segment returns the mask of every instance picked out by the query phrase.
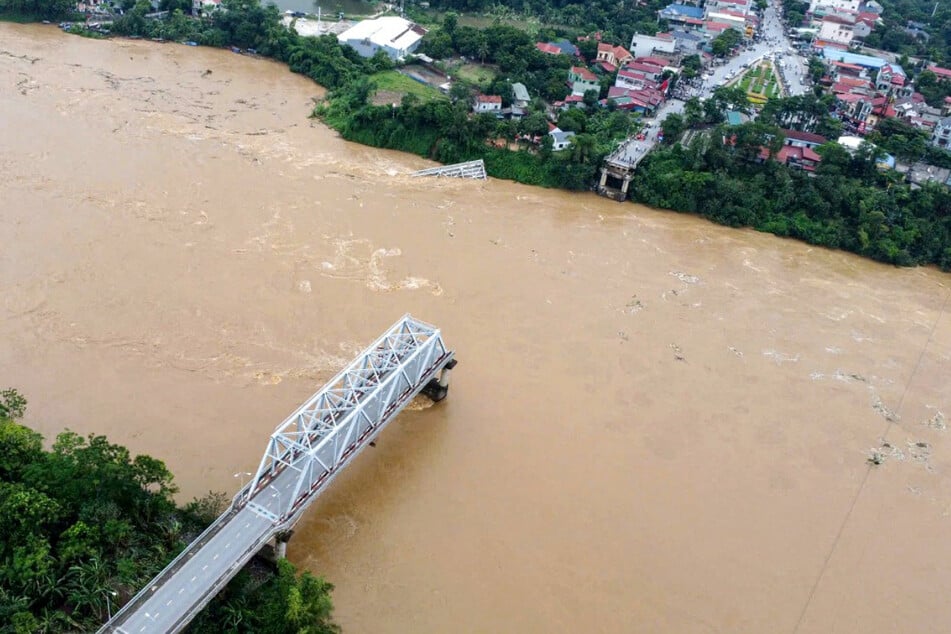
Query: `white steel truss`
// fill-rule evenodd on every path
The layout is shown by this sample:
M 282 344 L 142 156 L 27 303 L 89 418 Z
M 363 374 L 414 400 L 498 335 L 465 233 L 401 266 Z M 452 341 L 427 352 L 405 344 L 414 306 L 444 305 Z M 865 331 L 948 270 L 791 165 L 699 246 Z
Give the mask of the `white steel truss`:
M 452 360 L 452 352 L 446 349 L 439 330 L 406 314 L 356 359 L 279 425 L 271 436 L 254 478 L 235 498 L 235 507 L 242 507 L 271 485 L 279 475 L 290 469 L 295 480 L 291 487 L 285 486 L 287 475 L 281 478 L 285 494 L 278 494 L 275 524 L 292 525 L 314 493 L 333 478 L 338 470 L 364 446 L 417 394 Z

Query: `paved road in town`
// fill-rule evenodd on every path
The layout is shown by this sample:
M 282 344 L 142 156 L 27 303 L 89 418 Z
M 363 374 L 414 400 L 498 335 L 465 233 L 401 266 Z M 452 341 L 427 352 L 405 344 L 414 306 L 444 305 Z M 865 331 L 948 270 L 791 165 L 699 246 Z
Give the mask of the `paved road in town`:
M 760 41 L 753 44 L 722 65 L 713 67 L 705 73 L 706 79 L 699 88 L 692 91 L 692 95 L 703 99 L 709 97 L 715 88 L 739 76 L 743 69 L 770 55 L 775 55 L 778 65 L 782 67 L 784 85 L 789 95 L 799 95 L 806 92 L 804 81 L 807 63 L 801 55 L 790 53 L 794 50 L 784 31 L 775 7 L 771 3 L 764 12 Z M 683 112 L 684 100 L 673 98 L 660 105 L 653 118 L 646 119 L 647 124 L 644 133 L 644 139 L 640 140 L 633 136 L 624 141 L 608 160 L 620 164 L 635 166 L 656 145 L 660 122 L 670 114 Z

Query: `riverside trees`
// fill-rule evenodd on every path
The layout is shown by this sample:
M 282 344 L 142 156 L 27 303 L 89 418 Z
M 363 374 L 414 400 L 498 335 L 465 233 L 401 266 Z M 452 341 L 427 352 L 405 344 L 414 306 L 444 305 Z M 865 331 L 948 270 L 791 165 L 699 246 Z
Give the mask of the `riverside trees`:
M 769 130 L 758 122 L 731 127 L 719 126 L 704 134 L 696 135 L 687 147 L 678 146 L 653 151 L 640 166 L 640 177 L 632 183 L 632 199 L 649 205 L 698 214 L 729 226 L 747 226 L 823 246 L 851 251 L 873 259 L 898 265 L 935 264 L 948 271 L 951 267 L 951 191 L 942 185 L 927 184 L 915 190 L 902 183 L 896 172 L 878 170 L 876 152 L 859 151 L 852 154 L 834 142 L 819 147 L 818 152 L 823 157 L 813 176 L 770 160 L 761 161 L 754 150 L 764 143 L 766 133 L 778 140 L 778 130 Z
M 91 435 L 85 438 L 68 431 L 59 434 L 49 451 L 43 448 L 43 436 L 18 423 L 27 403 L 14 389 L 0 392 L 0 544 L 0 633 L 14 633 L 95 631 L 109 613 L 131 597 L 216 516 L 222 497 L 213 495 L 180 508 L 175 506 L 173 476 L 162 462 L 149 456 L 132 456 L 127 448 L 110 443 L 104 436 Z M 251 631 L 277 634 L 307 632 L 326 634 L 337 631 L 330 618 L 332 586 L 308 573 L 298 576 L 288 562 L 281 562 L 277 576 L 261 582 L 244 573 L 209 609 L 214 616 L 229 614 L 234 627 L 223 627 L 218 619 L 201 618 L 190 628 L 194 632 Z

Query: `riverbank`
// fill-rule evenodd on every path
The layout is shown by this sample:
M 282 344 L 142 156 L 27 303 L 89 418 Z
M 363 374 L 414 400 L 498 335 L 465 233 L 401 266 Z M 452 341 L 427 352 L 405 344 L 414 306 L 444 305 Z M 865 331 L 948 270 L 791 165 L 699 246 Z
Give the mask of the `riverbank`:
M 675 147 L 647 157 L 632 188 L 632 200 L 676 211 L 700 214 L 714 221 L 736 227 L 745 226 L 818 245 L 845 250 L 899 266 L 932 265 L 951 270 L 951 214 L 944 212 L 951 207 L 948 188 L 933 184 L 914 190 L 892 174 L 879 171 L 870 157 L 846 155 L 840 148 L 831 148 L 813 175 L 757 158 L 779 131 L 751 123 L 726 130 L 722 126 L 690 148 Z M 249 49 L 278 61 L 331 90 L 325 103 L 314 112 L 346 139 L 376 147 L 405 151 L 445 163 L 484 158 L 489 175 L 527 184 L 574 190 L 589 190 L 595 182 L 602 159 L 612 149 L 611 139 L 627 134 L 630 124 L 618 113 L 600 112 L 590 115 L 563 113 L 560 118 L 582 118 L 587 126 L 601 131 L 598 137 L 582 127 L 566 151 L 552 152 L 546 118 L 533 115 L 518 125 L 541 142 L 524 144 L 519 152 L 506 149 L 518 138 L 517 127 L 488 115 L 472 116 L 467 99 L 422 101 L 410 95 L 395 106 L 372 105 L 373 77 L 394 67 L 387 57 L 361 58 L 343 48 L 334 37 L 304 38 L 282 27 L 277 9 L 261 7 L 256 0 L 240 0 L 225 14 L 198 21 L 174 15 L 167 20 L 145 20 L 133 11 L 113 23 L 113 32 Z M 531 44 L 525 37 L 494 26 L 493 42 L 506 42 L 513 54 Z M 716 143 L 728 134 L 744 140 L 739 146 Z M 671 167 L 679 163 L 676 170 L 683 178 L 672 177 Z M 786 192 L 780 197 L 763 195 L 775 191 Z

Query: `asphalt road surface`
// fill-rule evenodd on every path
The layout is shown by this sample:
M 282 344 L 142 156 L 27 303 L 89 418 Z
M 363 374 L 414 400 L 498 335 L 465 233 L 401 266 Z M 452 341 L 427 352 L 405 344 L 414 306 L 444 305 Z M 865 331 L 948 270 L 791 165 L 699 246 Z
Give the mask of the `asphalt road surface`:
M 240 511 L 184 563 L 174 576 L 160 586 L 155 587 L 151 595 L 113 631 L 128 634 L 157 634 L 172 631 L 176 623 L 209 592 L 216 582 L 237 566 L 243 555 L 252 549 L 256 552 L 273 526 L 272 520 L 254 511 L 249 504 Z M 287 512 L 298 474 L 294 469 L 285 469 L 272 483 L 253 498 L 253 502 L 276 515 Z

